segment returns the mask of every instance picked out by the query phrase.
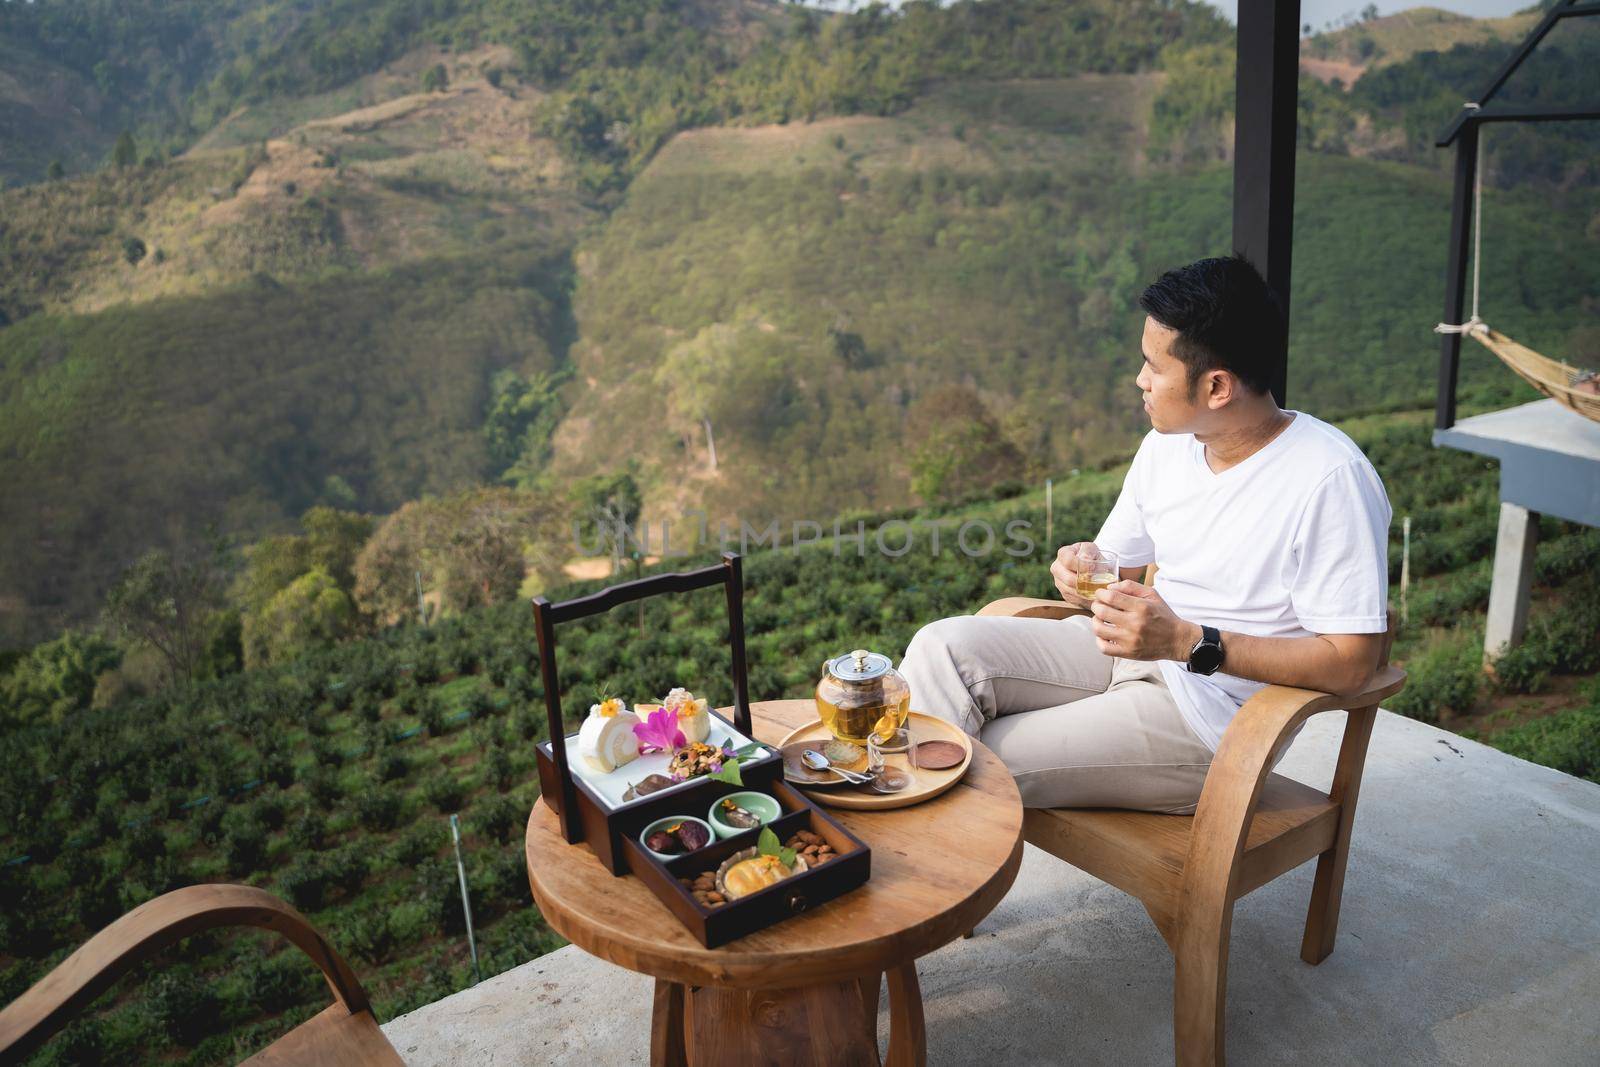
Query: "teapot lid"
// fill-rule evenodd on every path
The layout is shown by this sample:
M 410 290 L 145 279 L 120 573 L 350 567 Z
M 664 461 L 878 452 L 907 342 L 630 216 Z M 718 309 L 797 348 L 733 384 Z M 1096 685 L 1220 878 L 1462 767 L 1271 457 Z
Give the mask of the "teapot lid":
M 863 649 L 857 649 L 829 661 L 828 668 L 832 675 L 842 681 L 851 682 L 863 682 L 878 678 L 890 672 L 892 665 L 888 656 Z

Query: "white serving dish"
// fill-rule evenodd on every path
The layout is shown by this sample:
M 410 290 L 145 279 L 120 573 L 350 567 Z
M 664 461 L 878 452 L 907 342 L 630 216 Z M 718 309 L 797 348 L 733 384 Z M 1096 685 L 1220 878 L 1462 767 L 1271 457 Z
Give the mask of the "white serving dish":
M 578 753 L 578 734 L 574 733 L 566 737 L 568 765 L 575 777 L 581 780 L 601 798 L 610 809 L 623 806 L 622 796 L 631 785 L 655 773 L 666 775 L 671 753 L 657 752 L 643 755 L 611 772 L 600 772 Z M 735 750 L 754 743 L 713 711 L 707 743 Z M 651 799 L 667 795 L 698 779 L 689 779 L 684 782 L 647 795 Z M 764 758 L 770 752 L 764 746 L 748 756 L 746 760 Z

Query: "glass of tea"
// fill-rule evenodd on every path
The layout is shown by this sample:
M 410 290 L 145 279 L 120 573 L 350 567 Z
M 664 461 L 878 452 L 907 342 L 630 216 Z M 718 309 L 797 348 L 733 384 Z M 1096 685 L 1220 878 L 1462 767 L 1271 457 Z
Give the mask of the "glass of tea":
M 1107 587 L 1119 580 L 1119 559 L 1115 552 L 1087 542 L 1077 551 L 1077 592 L 1080 597 L 1092 600 L 1098 591 Z

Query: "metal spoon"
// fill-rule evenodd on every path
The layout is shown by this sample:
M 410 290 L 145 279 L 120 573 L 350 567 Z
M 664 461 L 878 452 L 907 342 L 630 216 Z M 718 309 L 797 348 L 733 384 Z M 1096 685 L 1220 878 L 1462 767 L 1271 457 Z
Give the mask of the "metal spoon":
M 802 751 L 802 762 L 810 769 L 818 771 L 831 771 L 853 784 L 866 784 L 876 778 L 876 774 L 863 774 L 845 770 L 833 765 L 823 754 L 814 750 L 807 749 Z

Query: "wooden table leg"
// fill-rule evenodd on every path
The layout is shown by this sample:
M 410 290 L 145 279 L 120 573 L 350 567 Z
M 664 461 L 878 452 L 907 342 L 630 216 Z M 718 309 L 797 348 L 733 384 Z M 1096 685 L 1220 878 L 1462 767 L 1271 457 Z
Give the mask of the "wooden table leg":
M 686 992 L 685 1039 L 689 1067 L 719 1067 L 726 1064 L 759 1067 L 879 1067 L 875 1014 L 868 1016 L 864 984 L 855 979 L 789 989 L 743 990 L 714 987 L 691 988 Z
M 926 1041 L 923 1002 L 914 961 L 909 961 L 888 972 L 890 1019 L 890 1037 L 886 1067 L 926 1067 Z
M 651 1030 L 651 1051 L 650 1060 L 652 1067 L 687 1067 L 688 1062 L 685 1041 L 685 987 L 681 984 L 657 978 L 655 982 Z

